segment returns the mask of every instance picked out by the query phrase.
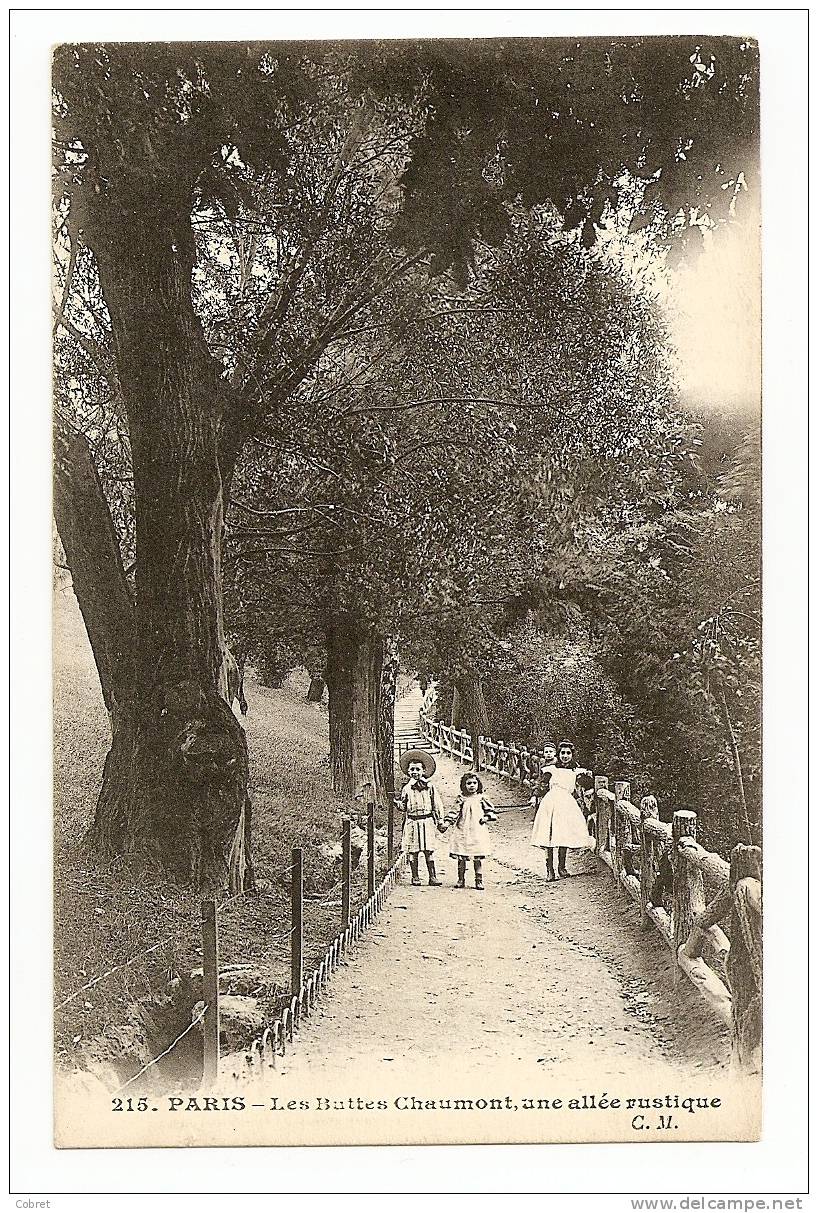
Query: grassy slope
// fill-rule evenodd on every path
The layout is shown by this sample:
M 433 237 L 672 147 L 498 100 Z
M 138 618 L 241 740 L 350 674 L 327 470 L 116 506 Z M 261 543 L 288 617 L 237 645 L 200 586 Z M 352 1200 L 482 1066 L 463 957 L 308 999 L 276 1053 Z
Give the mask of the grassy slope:
M 144 1032 L 144 1016 L 137 1015 L 134 1000 L 167 989 L 167 982 L 201 965 L 198 898 L 188 890 L 142 874 L 121 862 L 100 868 L 81 843 L 92 817 L 108 742 L 108 721 L 82 619 L 70 586 L 57 591 L 55 609 L 54 711 L 55 715 L 54 822 L 55 1005 L 95 977 L 169 935 L 174 938 L 146 958 L 105 979 L 58 1011 L 55 1018 L 58 1059 L 64 1064 L 84 1066 L 89 1057 L 114 1059 L 125 1051 L 150 1055 Z M 262 894 L 233 902 L 220 912 L 220 960 L 223 968 L 233 963 L 255 963 L 283 989 L 289 985 L 289 952 L 285 935 L 290 925 L 290 847 L 304 847 L 305 894 L 320 899 L 307 904 L 305 926 L 305 965 L 314 965 L 337 928 L 340 916 L 337 871 L 318 846 L 337 841 L 341 814 L 350 807 L 329 792 L 327 707 L 304 702 L 306 682 L 296 675 L 279 691 L 247 681 L 249 711 L 246 723 L 250 751 L 255 870 Z M 362 899 L 363 871 L 355 873 L 356 902 Z

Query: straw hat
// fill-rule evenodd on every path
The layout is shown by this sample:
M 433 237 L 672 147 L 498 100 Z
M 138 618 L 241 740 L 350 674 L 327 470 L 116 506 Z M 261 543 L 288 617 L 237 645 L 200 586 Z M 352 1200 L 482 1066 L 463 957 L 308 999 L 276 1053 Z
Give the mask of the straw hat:
M 402 754 L 399 760 L 399 764 L 402 771 L 407 775 L 410 762 L 419 762 L 423 764 L 425 777 L 428 779 L 435 773 L 436 767 L 436 763 L 434 757 L 426 751 L 415 749 L 406 751 Z

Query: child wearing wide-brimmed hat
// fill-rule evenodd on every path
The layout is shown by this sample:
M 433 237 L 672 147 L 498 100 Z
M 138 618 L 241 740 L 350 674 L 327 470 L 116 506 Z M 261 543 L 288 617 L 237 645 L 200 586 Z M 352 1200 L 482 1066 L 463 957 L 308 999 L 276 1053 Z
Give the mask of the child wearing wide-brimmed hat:
M 420 852 L 424 854 L 428 875 L 428 885 L 437 886 L 441 884 L 436 872 L 434 854 L 437 830 L 442 827 L 445 811 L 442 797 L 439 791 L 430 781 L 436 770 L 436 762 L 432 755 L 423 750 L 409 750 L 400 757 L 400 766 L 408 779 L 397 799 L 405 814 L 402 836 L 402 849 L 408 854 L 412 875 L 412 885 L 420 885 L 419 868 Z

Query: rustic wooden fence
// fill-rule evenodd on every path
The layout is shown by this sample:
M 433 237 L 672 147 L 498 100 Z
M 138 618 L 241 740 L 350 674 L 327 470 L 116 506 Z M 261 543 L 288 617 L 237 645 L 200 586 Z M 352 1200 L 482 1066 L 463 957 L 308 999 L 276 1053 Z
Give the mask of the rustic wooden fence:
M 289 1000 L 280 1013 L 252 1042 L 245 1052 L 231 1056 L 232 1069 L 222 1066 L 218 1051 L 218 1026 L 213 1030 L 210 1048 L 216 1052 L 206 1064 L 206 1074 L 212 1075 L 211 1086 L 220 1075 L 245 1083 L 260 1083 L 268 1071 L 275 1069 L 278 1058 L 284 1056 L 300 1026 L 326 992 L 331 977 L 382 908 L 387 896 L 398 880 L 405 857 L 394 849 L 394 806 L 390 803 L 388 808 L 386 870 L 378 882 L 376 878 L 374 804 L 368 804 L 367 823 L 367 897 L 357 911 L 352 911 L 351 849 L 351 820 L 345 817 L 342 827 L 341 913 L 339 930 L 328 946 L 319 964 L 305 977 L 303 966 L 303 904 L 302 857 L 300 849 L 293 849 L 292 911 L 291 916 L 291 976 Z M 218 1025 L 218 998 L 215 999 L 215 1020 Z M 205 1043 L 207 1047 L 208 1035 L 205 1031 Z
M 607 776 L 595 776 L 589 826 L 596 843 L 595 853 L 599 870 L 610 870 L 618 889 L 640 908 L 643 928 L 651 929 L 670 950 L 675 978 L 682 974 L 692 982 L 719 1019 L 733 1030 L 734 1060 L 744 1071 L 759 1071 L 761 1050 L 762 924 L 761 850 L 754 846 L 737 845 L 728 860 L 703 848 L 696 840 L 696 813 L 677 810 L 671 824 L 660 822 L 655 797 L 643 797 L 638 808 L 630 802 L 630 783 L 615 780 L 611 791 Z M 507 782 L 532 790 L 545 754 L 539 748 L 478 736 L 476 746 L 466 730 L 458 730 L 432 717 L 434 696 L 425 697 L 420 719 L 421 731 L 432 748 Z

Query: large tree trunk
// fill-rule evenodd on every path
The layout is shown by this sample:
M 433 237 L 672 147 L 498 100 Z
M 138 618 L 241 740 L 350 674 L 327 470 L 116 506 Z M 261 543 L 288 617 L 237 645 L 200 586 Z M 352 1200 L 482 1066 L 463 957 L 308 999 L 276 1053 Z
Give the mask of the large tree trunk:
M 378 786 L 387 796 L 394 793 L 395 760 L 394 753 L 394 721 L 399 669 L 399 658 L 395 645 L 390 645 L 382 667 L 379 709 L 379 730 L 377 756 L 378 762 Z
M 455 679 L 454 686 L 452 717 L 452 727 L 466 730 L 471 736 L 475 745 L 479 736 L 487 736 L 491 733 L 486 703 L 479 678 L 464 677 Z
M 383 766 L 379 756 L 381 678 L 384 658 L 384 640 L 349 612 L 335 614 L 327 627 L 330 751 L 333 790 L 344 796 L 361 796 L 364 800 L 384 798 Z
M 156 861 L 164 871 L 202 886 L 223 882 L 232 843 L 247 821 L 248 756 L 244 733 L 226 703 L 221 560 L 225 476 L 230 474 L 221 448 L 227 388 L 208 352 L 191 300 L 190 277 L 194 260 L 188 198 L 160 199 L 142 196 L 128 206 L 101 205 L 90 236 L 110 317 L 120 383 L 129 423 L 136 507 L 136 589 L 133 717 L 128 743 L 111 749 L 97 811 L 93 837 L 106 854 L 136 853 Z
M 105 705 L 112 717 L 133 694 L 134 602 L 123 566 L 116 532 L 87 440 L 83 435 L 72 431 L 58 419 L 55 434 L 54 516 L 72 578 L 73 588 L 84 621 L 99 675 Z
M 103 490 L 86 438 L 69 430 L 58 418 L 55 435 L 54 516 L 72 577 L 72 583 L 93 653 L 111 729 L 111 747 L 104 766 L 100 800 L 108 800 L 110 784 L 116 773 L 133 769 L 135 742 L 134 628 L 135 620 L 133 597 L 123 567 L 117 536 Z M 91 840 L 108 856 L 118 852 L 113 838 L 125 836 L 126 822 L 112 816 L 106 819 L 104 833 L 92 829 Z

